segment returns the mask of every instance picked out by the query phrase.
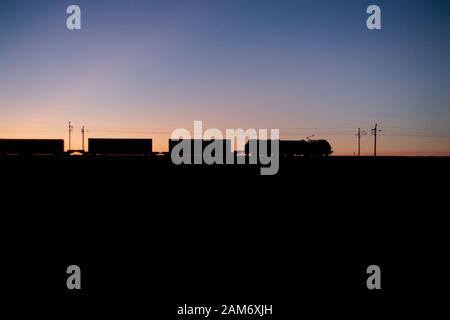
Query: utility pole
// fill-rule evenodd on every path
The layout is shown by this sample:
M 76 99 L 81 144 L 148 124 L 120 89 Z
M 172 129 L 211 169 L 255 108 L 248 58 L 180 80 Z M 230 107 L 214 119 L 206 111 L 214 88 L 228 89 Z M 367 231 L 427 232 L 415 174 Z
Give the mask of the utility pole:
M 86 130 L 84 124 L 81 130 L 82 136 L 82 150 L 85 151 L 84 145 L 85 139 L 85 133 L 90 131 Z
M 377 126 L 379 125 L 375 124 L 375 127 L 370 131 L 372 131 L 372 135 L 374 135 L 374 157 L 378 156 L 377 155 L 377 133 L 382 131 L 380 130 L 378 130 Z
M 69 150 L 71 150 L 71 134 L 73 130 L 73 126 L 71 125 L 71 121 L 69 121 Z
M 360 157 L 360 144 L 361 136 L 366 135 L 366 132 L 365 131 L 361 131 L 360 127 L 359 129 L 358 127 L 358 131 L 356 135 L 358 138 L 358 157 Z
M 82 149 L 84 152 L 84 139 L 85 141 L 84 137 L 85 133 L 85 128 L 83 124 L 81 131 L 82 135 Z

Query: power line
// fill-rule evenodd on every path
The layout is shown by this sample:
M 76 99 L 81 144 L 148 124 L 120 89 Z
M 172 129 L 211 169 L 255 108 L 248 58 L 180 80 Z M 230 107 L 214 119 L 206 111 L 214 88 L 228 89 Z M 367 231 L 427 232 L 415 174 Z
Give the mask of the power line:
M 415 137 L 432 138 L 450 138 L 450 133 L 449 135 L 433 134 L 389 134 L 383 133 L 385 134 L 381 134 L 382 136 L 393 137 Z
M 417 131 L 445 131 L 450 132 L 450 128 L 428 128 L 406 127 L 388 126 L 383 126 L 383 128 L 388 129 L 400 130 Z

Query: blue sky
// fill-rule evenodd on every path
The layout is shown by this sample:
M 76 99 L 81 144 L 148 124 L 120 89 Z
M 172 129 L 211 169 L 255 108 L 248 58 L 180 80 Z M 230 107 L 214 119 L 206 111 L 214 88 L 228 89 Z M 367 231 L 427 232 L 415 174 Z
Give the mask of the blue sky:
M 380 151 L 389 154 L 450 154 L 450 1 L 360 1 L 356 0 L 328 1 L 247 0 L 225 1 L 173 1 L 115 0 L 41 1 L 8 0 L 0 2 L 0 137 L 45 137 L 66 138 L 66 124 L 70 120 L 79 127 L 84 124 L 90 129 L 90 136 L 152 136 L 161 150 L 171 130 L 180 127 L 192 127 L 193 120 L 204 120 L 205 126 L 223 128 L 281 128 L 285 138 L 302 138 L 311 134 L 330 140 L 336 152 L 350 154 L 355 151 L 354 132 L 358 126 L 368 130 L 377 121 L 381 127 Z M 82 31 L 66 30 L 66 6 L 77 3 L 82 9 Z M 382 11 L 382 31 L 369 31 L 366 27 L 366 7 L 371 4 L 378 4 Z M 370 152 L 372 138 L 364 137 L 363 152 Z

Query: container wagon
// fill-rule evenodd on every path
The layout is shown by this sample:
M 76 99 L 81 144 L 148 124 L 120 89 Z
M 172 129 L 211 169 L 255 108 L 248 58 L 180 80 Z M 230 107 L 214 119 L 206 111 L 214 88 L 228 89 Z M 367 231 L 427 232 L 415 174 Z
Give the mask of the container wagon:
M 88 138 L 88 155 L 135 155 L 148 156 L 152 154 L 152 139 L 137 139 L 97 138 Z
M 229 157 L 235 157 L 231 149 L 231 140 L 221 139 L 211 140 L 191 139 L 187 139 L 175 140 L 169 139 L 169 155 L 171 155 L 173 150 L 175 146 L 182 142 L 188 143 L 187 151 L 191 158 L 192 163 L 196 163 L 195 159 L 198 159 L 197 163 L 202 163 L 203 154 L 206 148 L 213 143 L 220 143 L 222 146 L 221 150 L 218 151 L 221 153 L 216 155 L 216 149 L 212 145 L 211 148 L 214 148 L 210 154 L 214 157 L 219 157 L 223 159 L 224 164 L 228 156 Z M 180 157 L 188 156 L 182 152 L 187 150 L 185 148 L 179 152 Z M 196 147 L 196 145 L 201 147 Z
M 52 155 L 59 156 L 64 154 L 64 139 L 0 139 L 0 155 L 16 155 L 21 156 L 44 155 Z

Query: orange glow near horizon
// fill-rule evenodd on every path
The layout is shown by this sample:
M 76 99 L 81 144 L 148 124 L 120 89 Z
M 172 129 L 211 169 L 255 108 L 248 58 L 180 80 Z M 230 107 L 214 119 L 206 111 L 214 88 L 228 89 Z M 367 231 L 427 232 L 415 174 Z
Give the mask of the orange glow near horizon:
M 450 156 L 450 147 L 447 139 L 442 138 L 424 137 L 387 137 L 379 135 L 377 155 L 384 156 Z M 92 129 L 87 126 L 88 131 L 85 136 L 85 149 L 87 149 L 88 138 L 148 138 L 153 140 L 153 152 L 168 152 L 168 141 L 170 137 L 172 129 L 166 129 L 162 128 L 150 129 L 141 128 L 135 129 L 123 128 L 119 130 L 114 130 L 113 127 L 100 127 Z M 15 138 L 22 139 L 63 139 L 65 142 L 65 149 L 69 149 L 68 142 L 68 128 L 54 127 L 49 126 L 40 128 L 29 126 L 10 126 L 6 128 L 2 127 L 0 131 L 0 139 Z M 357 154 L 357 139 L 352 135 L 347 136 L 317 135 L 313 139 L 325 139 L 329 141 L 332 146 L 334 156 L 351 156 Z M 373 153 L 373 137 L 368 136 L 361 140 L 361 155 L 370 157 Z M 75 126 L 72 135 L 72 149 L 81 149 L 81 126 Z M 291 135 L 285 136 L 281 133 L 281 140 L 296 140 L 305 139 L 307 135 L 301 135 L 295 136 Z M 184 127 L 194 134 L 189 126 Z

